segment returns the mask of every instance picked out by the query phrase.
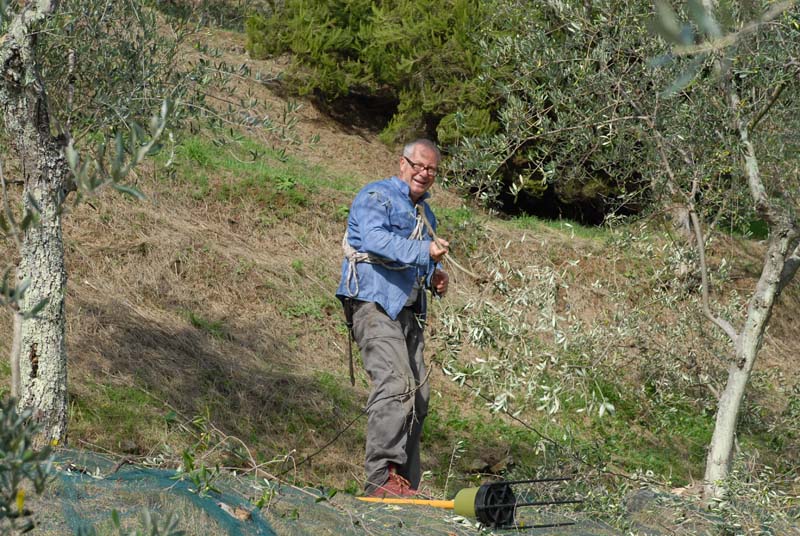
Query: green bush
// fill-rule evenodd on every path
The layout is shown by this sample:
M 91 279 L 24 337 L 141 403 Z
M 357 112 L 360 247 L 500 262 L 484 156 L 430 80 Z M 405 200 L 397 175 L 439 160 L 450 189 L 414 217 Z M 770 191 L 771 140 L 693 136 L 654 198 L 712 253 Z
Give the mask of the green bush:
M 450 114 L 442 118 L 437 127 L 437 137 L 440 144 L 444 146 L 448 146 L 456 144 L 461 138 L 495 134 L 499 128 L 499 124 L 493 117 L 492 110 L 487 108 L 481 108 L 470 107 Z
M 480 22 L 485 16 L 485 3 L 474 0 L 397 0 L 379 4 L 365 0 L 318 2 L 306 0 L 288 0 L 282 9 L 268 15 L 253 15 L 247 21 L 247 50 L 255 59 L 291 52 L 292 62 L 287 79 L 292 88 L 302 94 L 313 93 L 330 102 L 346 95 L 377 99 L 397 108 L 384 138 L 391 141 L 419 134 L 433 135 L 441 118 L 462 108 L 474 108 L 478 114 L 487 97 L 484 85 L 477 77 L 480 65 L 477 40 Z M 483 122 L 489 124 L 484 112 Z
M 644 139 L 644 123 L 630 118 L 637 115 L 628 102 L 628 95 L 655 94 L 652 88 L 658 85 L 648 61 L 658 53 L 657 43 L 648 35 L 645 23 L 653 4 L 646 1 L 629 2 L 623 8 L 614 2 L 593 2 L 591 7 L 574 3 L 525 6 L 510 0 L 496 0 L 491 14 L 484 22 L 480 53 L 484 61 L 481 74 L 495 103 L 492 114 L 495 128 L 474 133 L 465 128 L 446 140 L 451 141 L 448 184 L 491 205 L 500 205 L 517 210 L 540 204 L 558 205 L 561 216 L 592 223 L 601 222 L 603 213 L 622 203 L 645 200 L 649 185 L 644 178 L 651 157 Z M 470 125 L 468 114 L 454 120 L 454 124 Z

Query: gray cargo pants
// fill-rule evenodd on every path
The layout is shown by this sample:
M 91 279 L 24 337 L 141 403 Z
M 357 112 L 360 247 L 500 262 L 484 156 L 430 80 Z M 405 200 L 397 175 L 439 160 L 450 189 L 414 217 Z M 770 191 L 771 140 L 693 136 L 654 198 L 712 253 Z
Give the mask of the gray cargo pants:
M 371 379 L 372 389 L 368 402 L 368 416 L 365 465 L 367 480 L 365 488 L 367 493 L 384 484 L 388 477 L 388 464 L 393 462 L 399 474 L 409 480 L 412 488 L 418 488 L 421 476 L 420 457 L 420 440 L 424 418 L 427 414 L 430 391 L 429 383 L 419 384 L 425 379 L 426 369 L 423 359 L 424 340 L 423 329 L 412 308 L 405 307 L 394 321 L 378 305 L 371 302 L 356 302 L 353 318 L 353 329 L 354 337 L 360 349 L 365 369 Z

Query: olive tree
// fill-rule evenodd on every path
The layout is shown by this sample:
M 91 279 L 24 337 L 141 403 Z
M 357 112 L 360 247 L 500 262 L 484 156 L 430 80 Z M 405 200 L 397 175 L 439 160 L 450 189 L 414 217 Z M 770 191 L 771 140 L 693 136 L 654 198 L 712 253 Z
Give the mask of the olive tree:
M 748 3 L 718 9 L 710 2 L 688 2 L 688 22 L 684 24 L 666 3 L 659 4 L 657 23 L 660 34 L 672 44 L 671 59 L 689 58 L 684 74 L 670 90 L 680 94 L 692 83 L 712 86 L 716 94 L 701 100 L 700 105 L 716 109 L 728 128 L 716 132 L 717 138 L 732 139 L 730 158 L 741 188 L 749 198 L 749 213 L 767 225 L 766 250 L 761 271 L 738 326 L 716 312 L 712 301 L 705 254 L 706 236 L 709 228 L 701 213 L 704 177 L 693 172 L 684 192 L 698 255 L 704 315 L 730 339 L 731 351 L 727 366 L 727 380 L 718 402 L 714 429 L 708 452 L 705 474 L 706 497 L 721 497 L 725 491 L 724 481 L 730 471 L 736 443 L 737 422 L 748 384 L 775 305 L 781 293 L 794 278 L 800 266 L 800 180 L 797 147 L 793 140 L 799 127 L 800 37 L 800 15 L 793 1 L 761 6 Z M 655 129 L 660 148 L 672 146 L 681 151 L 683 169 L 692 169 L 695 157 L 704 157 L 703 153 L 692 147 L 678 147 Z M 677 178 L 668 159 L 664 158 L 665 180 L 679 188 Z M 711 190 L 711 196 L 724 198 L 724 192 Z
M 170 106 L 163 106 L 159 117 L 152 122 L 149 136 L 140 129 L 132 130 L 129 147 L 124 146 L 122 131 L 118 133 L 115 154 L 107 159 L 104 144 L 93 165 L 81 161 L 69 131 L 52 113 L 47 81 L 42 75 L 42 50 L 39 43 L 39 32 L 55 17 L 60 4 L 55 0 L 40 0 L 17 6 L 16 12 L 6 12 L 4 39 L 0 45 L 0 104 L 2 108 L 4 133 L 14 153 L 21 177 L 13 182 L 21 183 L 21 218 L 15 218 L 7 179 L 2 175 L 4 210 L 3 227 L 14 239 L 19 249 L 19 262 L 16 268 L 17 285 L 6 275 L 3 284 L 5 297 L 14 311 L 14 330 L 12 346 L 12 395 L 19 398 L 19 408 L 29 409 L 42 432 L 36 439 L 39 446 L 62 441 L 66 437 L 67 414 L 67 370 L 65 330 L 65 288 L 67 279 L 61 221 L 67 196 L 78 189 L 85 193 L 107 184 L 124 189 L 120 182 L 154 147 L 164 128 Z M 75 65 L 75 48 L 65 51 L 65 63 Z
M 652 9 L 649 1 L 615 2 L 543 2 L 536 5 L 510 0 L 496 0 L 480 36 L 482 64 L 481 75 L 497 105 L 495 133 L 469 136 L 468 115 L 456 116 L 454 130 L 465 132 L 450 149 L 448 183 L 490 205 L 552 217 L 565 217 L 597 225 L 609 212 L 640 213 L 660 186 L 653 166 L 652 149 L 641 114 L 629 104 L 629 94 L 650 102 L 656 101 L 655 86 L 670 76 L 670 72 L 652 72 L 647 61 L 659 51 L 644 23 Z
M 28 310 L 39 309 L 25 321 L 19 314 L 15 314 L 13 357 L 12 367 L 15 386 L 21 407 L 35 408 L 35 418 L 47 432 L 46 441 L 63 439 L 66 434 L 66 367 L 64 290 L 66 283 L 60 207 L 67 194 L 75 189 L 66 158 L 67 139 L 63 134 L 54 134 L 45 85 L 40 76 L 35 50 L 36 29 L 58 8 L 56 0 L 43 0 L 30 3 L 20 8 L 7 25 L 0 53 L 2 80 L 0 84 L 0 105 L 3 111 L 3 124 L 13 147 L 23 164 L 23 196 L 26 215 L 35 215 L 39 225 L 25 225 L 20 238 L 20 262 L 16 273 L 25 279 L 26 292 L 21 296 L 21 307 Z
M 682 231 L 677 240 L 691 244 L 696 253 L 681 268 L 697 271 L 703 312 L 729 339 L 726 386 L 719 394 L 713 436 L 709 446 L 705 477 L 709 496 L 722 495 L 734 452 L 736 425 L 744 395 L 776 300 L 797 273 L 800 257 L 797 213 L 800 184 L 796 133 L 800 125 L 798 82 L 800 50 L 800 25 L 796 3 L 727 2 L 724 9 L 692 0 L 675 12 L 668 3 L 634 2 L 546 3 L 533 10 L 514 0 L 499 0 L 493 24 L 504 31 L 483 35 L 487 76 L 504 102 L 498 115 L 500 126 L 496 134 L 461 138 L 452 150 L 450 182 L 487 201 L 519 196 L 542 200 L 538 208 L 578 197 L 607 205 L 603 212 L 624 211 L 656 215 L 667 213 Z M 765 262 L 744 310 L 729 316 L 723 299 L 715 299 L 705 250 L 711 234 L 724 230 L 742 232 L 753 222 L 767 226 Z
M 186 117 L 204 118 L 212 125 L 242 125 L 274 131 L 282 130 L 261 111 L 263 103 L 247 95 L 237 103 L 230 82 L 235 78 L 250 78 L 250 70 L 204 59 L 182 63 L 181 48 L 192 30 L 162 18 L 139 2 L 100 0 L 32 0 L 26 3 L 2 5 L 2 39 L 0 43 L 0 108 L 2 112 L 2 139 L 10 148 L 0 166 L 2 193 L 0 232 L 17 247 L 18 262 L 4 262 L 0 293 L 0 303 L 11 309 L 14 319 L 12 350 L 12 394 L 18 397 L 20 410 L 29 409 L 40 427 L 36 442 L 40 446 L 65 440 L 67 423 L 67 356 L 65 340 L 65 292 L 67 279 L 61 221 L 67 211 L 81 199 L 107 187 L 142 198 L 141 193 L 126 184 L 126 178 L 141 161 L 161 148 L 161 144 Z M 209 102 L 209 98 L 217 98 L 224 106 Z

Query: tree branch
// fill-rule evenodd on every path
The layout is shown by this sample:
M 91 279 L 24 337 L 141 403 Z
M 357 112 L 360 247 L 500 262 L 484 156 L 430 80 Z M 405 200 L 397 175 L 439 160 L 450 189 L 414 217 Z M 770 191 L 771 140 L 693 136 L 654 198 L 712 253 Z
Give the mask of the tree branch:
M 800 243 L 798 243 L 791 255 L 787 257 L 783 268 L 781 272 L 778 287 L 778 293 L 780 293 L 785 287 L 795 276 L 800 266 Z
M 698 252 L 701 278 L 702 305 L 705 316 L 712 322 L 723 330 L 728 336 L 733 344 L 736 344 L 738 337 L 735 329 L 728 321 L 713 314 L 710 307 L 709 292 L 709 286 L 707 272 L 707 265 L 705 257 L 705 245 L 702 230 L 693 202 L 689 207 L 689 213 L 692 226 L 694 230 L 697 250 Z
M 762 110 L 751 120 L 748 126 L 748 130 L 753 130 L 761 120 L 777 101 L 787 84 L 785 80 L 780 82 L 778 86 L 774 90 L 769 100 Z
M 757 160 L 752 143 L 749 138 L 749 133 L 747 124 L 738 113 L 740 100 L 736 91 L 731 88 L 729 91 L 729 97 L 731 108 L 737 115 L 736 122 L 740 137 L 740 140 L 744 149 L 745 167 L 750 193 L 754 203 L 754 207 L 757 213 L 771 226 L 775 224 L 777 219 L 772 206 L 769 201 L 763 182 L 761 178 Z
M 748 126 L 748 130 L 752 131 L 766 114 L 772 107 L 778 99 L 788 84 L 788 79 L 786 80 L 782 80 L 772 93 L 769 100 L 762 110 L 751 120 Z M 795 70 L 789 78 L 800 77 L 800 64 L 795 60 L 793 60 L 788 63 L 795 66 Z
M 676 56 L 693 56 L 698 54 L 707 53 L 718 51 L 733 45 L 743 37 L 756 31 L 765 23 L 776 18 L 797 4 L 797 0 L 787 0 L 789 1 L 779 2 L 771 6 L 760 19 L 749 23 L 737 32 L 731 33 L 719 38 L 710 40 L 698 45 L 678 46 L 673 48 L 672 54 Z

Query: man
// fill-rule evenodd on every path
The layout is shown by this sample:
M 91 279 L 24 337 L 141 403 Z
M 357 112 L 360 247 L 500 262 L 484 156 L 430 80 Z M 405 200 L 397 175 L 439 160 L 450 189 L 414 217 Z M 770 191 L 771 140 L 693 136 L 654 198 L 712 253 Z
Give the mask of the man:
M 415 496 L 421 478 L 420 457 L 420 438 L 430 393 L 423 356 L 423 328 L 426 311 L 426 288 L 440 297 L 447 293 L 449 277 L 437 264 L 448 251 L 448 241 L 434 239 L 436 219 L 426 201 L 430 187 L 434 184 L 441 155 L 433 142 L 422 139 L 406 144 L 399 162 L 399 175 L 369 184 L 358 193 L 351 207 L 343 248 L 345 252 L 341 280 L 337 294 L 352 317 L 352 334 L 359 347 L 372 388 L 369 399 L 365 466 L 367 478 L 365 489 L 369 496 Z

